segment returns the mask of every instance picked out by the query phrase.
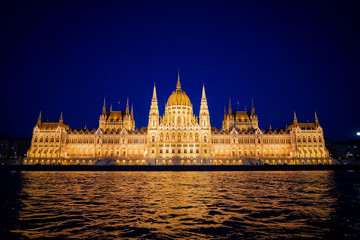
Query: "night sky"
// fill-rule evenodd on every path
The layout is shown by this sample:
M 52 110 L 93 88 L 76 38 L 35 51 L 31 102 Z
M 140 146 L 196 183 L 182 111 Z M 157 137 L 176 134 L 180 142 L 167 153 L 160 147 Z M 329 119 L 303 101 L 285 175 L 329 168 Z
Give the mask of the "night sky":
M 85 1 L 1 1 L 1 81 L 0 85 L 1 119 L 0 135 L 30 138 L 40 110 L 44 121 L 58 121 L 61 111 L 64 115 L 64 122 L 72 128 L 96 128 L 105 96 L 108 108 L 113 103 L 113 110 L 125 110 L 126 98 L 134 105 L 134 113 L 137 129 L 147 125 L 153 86 L 156 81 L 160 115 L 164 113 L 165 102 L 176 86 L 178 68 L 180 72 L 182 88 L 188 95 L 194 107 L 194 114 L 199 115 L 202 84 L 205 84 L 209 107 L 211 124 L 220 129 L 225 106 L 231 97 L 233 109 L 250 109 L 253 97 L 261 128 L 284 128 L 291 123 L 295 111 L 300 122 L 313 121 L 315 110 L 326 136 L 332 140 L 356 139 L 356 132 L 360 130 L 359 96 L 360 40 L 359 36 L 360 26 L 359 1 L 263 1 L 237 1 L 231 2 L 187 1 Z

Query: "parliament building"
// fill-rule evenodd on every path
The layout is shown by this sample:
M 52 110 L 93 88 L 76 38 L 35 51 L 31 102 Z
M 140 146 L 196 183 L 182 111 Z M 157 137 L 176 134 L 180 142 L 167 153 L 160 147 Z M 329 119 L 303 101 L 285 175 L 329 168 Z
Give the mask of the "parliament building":
M 169 97 L 165 106 L 165 112 L 163 116 L 159 115 L 156 87 L 154 85 L 147 127 L 136 129 L 133 108 L 129 109 L 128 102 L 125 112 L 112 110 L 112 106 L 107 112 L 105 100 L 99 120 L 99 128 L 91 130 L 87 129 L 72 129 L 64 123 L 62 113 L 58 122 L 42 122 L 41 112 L 33 131 L 31 146 L 23 163 L 32 165 L 36 164 L 47 165 L 169 165 L 252 165 L 275 164 L 333 164 L 325 145 L 322 128 L 315 113 L 315 121 L 311 123 L 299 123 L 294 112 L 293 123 L 285 129 L 274 129 L 260 130 L 258 120 L 253 103 L 250 111 L 233 111 L 230 101 L 227 112 L 225 108 L 221 131 L 211 126 L 209 110 L 204 85 L 202 89 L 202 95 L 199 116 L 194 115 L 192 103 L 187 95 L 182 89 L 179 74 L 178 76 L 176 88 Z

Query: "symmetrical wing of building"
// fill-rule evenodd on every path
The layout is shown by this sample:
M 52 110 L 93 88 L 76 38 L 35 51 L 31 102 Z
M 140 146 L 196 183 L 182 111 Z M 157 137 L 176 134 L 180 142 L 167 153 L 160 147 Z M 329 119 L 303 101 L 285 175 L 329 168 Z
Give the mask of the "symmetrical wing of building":
M 154 86 L 147 128 L 136 129 L 132 106 L 130 112 L 128 102 L 125 112 L 106 110 L 105 100 L 99 120 L 99 127 L 93 130 L 85 129 L 70 129 L 68 125 L 64 124 L 62 113 L 58 122 L 42 122 L 41 113 L 33 130 L 31 147 L 23 164 L 116 164 L 131 165 L 135 164 L 144 165 L 178 165 L 189 164 L 193 165 L 270 164 L 333 164 L 325 145 L 322 128 L 315 113 L 315 123 L 299 123 L 295 114 L 293 123 L 285 129 L 274 129 L 260 130 L 254 104 L 252 106 L 251 111 L 233 111 L 230 102 L 228 110 L 224 112 L 224 118 L 221 131 L 211 126 L 209 110 L 204 85 L 203 88 L 199 116 L 194 115 L 192 103 L 186 93 L 182 90 L 179 75 L 176 90 L 172 92 L 165 106 L 165 112 L 163 116 L 159 115 L 156 87 Z

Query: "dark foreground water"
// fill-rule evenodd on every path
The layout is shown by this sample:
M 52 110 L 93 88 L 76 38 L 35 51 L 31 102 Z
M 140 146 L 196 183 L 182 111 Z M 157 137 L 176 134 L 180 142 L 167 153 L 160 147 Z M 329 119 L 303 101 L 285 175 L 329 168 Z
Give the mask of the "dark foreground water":
M 21 172 L 0 172 L 0 239 L 20 238 L 87 239 L 114 239 L 118 238 L 165 239 L 182 238 L 201 239 L 205 238 L 230 239 L 360 239 L 360 171 L 325 171 L 313 172 L 296 172 Z

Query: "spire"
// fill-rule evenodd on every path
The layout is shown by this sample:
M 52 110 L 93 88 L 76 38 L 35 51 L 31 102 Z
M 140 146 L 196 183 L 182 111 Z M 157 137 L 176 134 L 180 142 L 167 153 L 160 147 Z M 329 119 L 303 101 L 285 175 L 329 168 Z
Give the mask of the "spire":
M 251 116 L 255 116 L 255 111 L 254 102 L 252 98 L 252 105 Z
M 271 123 L 269 129 L 270 130 L 272 130 Z
M 231 100 L 229 97 L 229 115 L 232 115 L 232 109 L 231 104 Z
M 59 124 L 63 124 L 63 112 L 61 112 L 61 115 L 59 119 Z
M 106 115 L 106 100 L 104 97 L 104 102 L 102 110 L 102 115 Z
M 298 122 L 296 115 L 296 112 L 294 110 L 294 121 L 293 119 L 294 124 L 297 124 Z
M 179 69 L 178 71 L 178 78 L 177 82 L 176 91 L 181 91 L 181 85 L 180 80 Z
M 205 100 L 206 102 L 206 97 L 204 84 L 203 83 L 202 96 L 202 100 Z
M 129 98 L 127 98 L 126 112 L 126 115 L 129 115 Z
M 245 104 L 245 111 L 247 114 L 247 108 Z
M 37 125 L 40 126 L 42 122 L 42 115 L 41 110 L 38 118 Z
M 226 110 L 226 106 L 224 104 L 224 120 L 225 120 L 227 115 Z
M 87 129 L 86 123 L 84 129 Z
M 132 103 L 131 110 L 131 119 L 133 120 L 134 119 L 133 114 L 133 105 Z
M 157 101 L 156 87 L 156 86 L 154 82 L 153 94 L 152 101 Z
M 110 106 L 110 113 L 112 110 L 112 103 Z
M 318 126 L 319 126 L 319 123 L 318 118 L 316 112 L 315 113 L 315 125 Z

